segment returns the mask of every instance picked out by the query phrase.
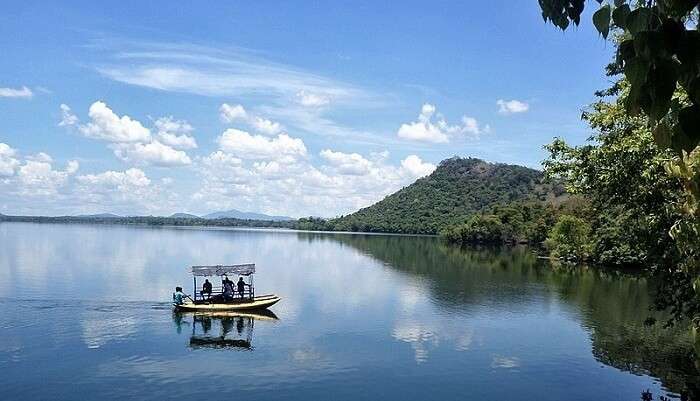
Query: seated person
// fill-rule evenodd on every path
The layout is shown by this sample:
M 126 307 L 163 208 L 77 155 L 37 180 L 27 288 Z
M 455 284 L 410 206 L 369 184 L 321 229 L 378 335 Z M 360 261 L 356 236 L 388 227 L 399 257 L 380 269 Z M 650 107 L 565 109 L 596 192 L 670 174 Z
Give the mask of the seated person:
M 182 292 L 182 288 L 178 286 L 178 287 L 175 288 L 175 291 L 172 296 L 173 298 L 173 305 L 182 305 L 184 302 L 184 298 L 187 296 Z
M 212 292 L 212 286 L 211 282 L 208 281 L 206 278 L 202 288 L 201 295 L 203 299 L 206 293 L 207 297 L 208 300 L 211 296 Z
M 233 282 L 227 278 L 223 281 L 223 296 L 225 300 L 232 300 L 234 297 L 234 291 Z

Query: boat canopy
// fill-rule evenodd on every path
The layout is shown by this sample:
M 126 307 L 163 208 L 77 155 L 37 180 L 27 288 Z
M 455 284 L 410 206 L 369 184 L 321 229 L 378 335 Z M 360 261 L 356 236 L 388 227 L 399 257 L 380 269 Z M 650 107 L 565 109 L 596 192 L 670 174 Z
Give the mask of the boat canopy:
M 231 275 L 248 276 L 255 273 L 255 263 L 247 263 L 249 264 L 225 265 L 201 266 L 192 266 L 191 269 L 193 276 L 216 276 Z

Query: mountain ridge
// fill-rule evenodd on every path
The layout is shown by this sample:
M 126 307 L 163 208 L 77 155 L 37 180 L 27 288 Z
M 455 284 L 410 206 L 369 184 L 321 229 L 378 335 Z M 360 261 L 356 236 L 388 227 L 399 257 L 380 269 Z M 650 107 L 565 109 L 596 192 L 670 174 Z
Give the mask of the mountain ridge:
M 245 220 L 279 221 L 286 221 L 295 220 L 292 218 L 287 216 L 283 216 L 269 215 L 260 213 L 250 212 L 245 212 L 234 209 L 229 209 L 231 210 L 213 212 L 202 216 L 202 218 L 207 219 L 218 219 L 231 218 Z
M 464 221 L 471 216 L 496 205 L 527 200 L 555 200 L 564 190 L 544 181 L 544 175 L 541 171 L 522 166 L 502 163 L 492 163 L 476 158 L 453 157 L 442 161 L 433 173 L 416 181 L 372 205 L 345 216 L 328 221 L 334 230 L 424 234 L 436 234 L 453 223 Z

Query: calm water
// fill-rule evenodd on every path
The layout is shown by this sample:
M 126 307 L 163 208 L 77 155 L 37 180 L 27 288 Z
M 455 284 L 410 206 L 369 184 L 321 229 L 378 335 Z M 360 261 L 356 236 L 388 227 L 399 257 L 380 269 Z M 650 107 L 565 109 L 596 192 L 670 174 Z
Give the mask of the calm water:
M 699 383 L 686 330 L 667 331 L 642 325 L 651 301 L 651 284 L 646 279 L 590 269 L 555 268 L 524 250 L 462 250 L 449 247 L 432 238 L 232 230 L 0 223 L 0 399 L 17 400 L 216 399 L 453 400 L 636 400 L 647 387 L 658 394 Z M 226 316 L 204 317 L 173 313 L 168 302 L 175 284 L 191 291 L 191 279 L 186 270 L 188 265 L 248 262 L 257 262 L 256 293 L 274 292 L 284 299 L 271 309 L 276 316 Z

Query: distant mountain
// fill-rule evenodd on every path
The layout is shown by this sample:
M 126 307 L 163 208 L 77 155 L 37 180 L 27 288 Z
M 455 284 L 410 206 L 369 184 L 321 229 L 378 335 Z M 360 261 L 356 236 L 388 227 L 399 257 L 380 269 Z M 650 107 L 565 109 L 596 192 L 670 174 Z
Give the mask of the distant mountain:
M 404 188 L 373 205 L 351 214 L 328 221 L 329 226 L 336 230 L 400 233 L 411 233 L 434 234 L 451 224 L 463 222 L 473 214 L 499 204 L 505 204 L 522 200 L 543 200 L 556 198 L 564 190 L 542 182 L 543 172 L 522 166 L 494 163 L 489 163 L 479 159 L 454 157 L 442 161 L 433 173 Z
M 253 220 L 276 221 L 287 221 L 294 220 L 290 217 L 284 216 L 275 216 L 251 212 L 243 212 L 238 210 L 232 209 L 233 210 L 215 212 L 202 216 L 203 218 L 208 219 L 213 219 L 232 218 L 246 220 Z
M 199 216 L 187 213 L 175 213 L 171 215 L 168 217 L 173 218 L 185 218 L 189 219 L 202 218 Z
M 74 217 L 85 218 L 119 218 L 123 217 L 112 213 L 101 213 L 99 214 L 90 214 L 78 215 Z

